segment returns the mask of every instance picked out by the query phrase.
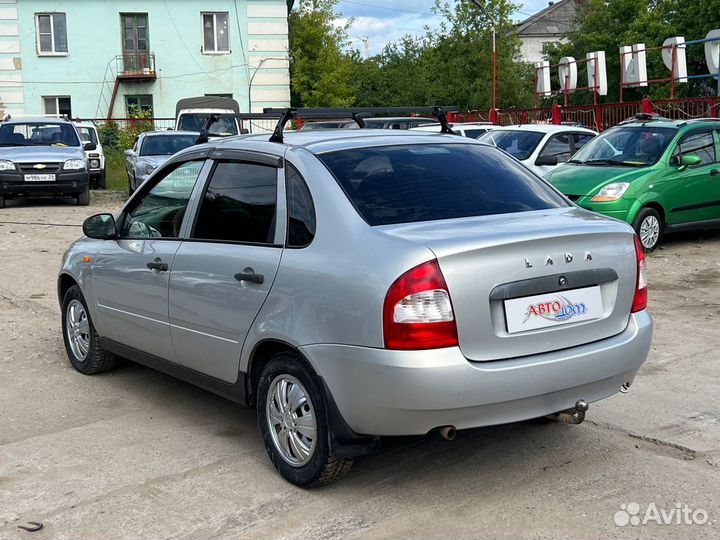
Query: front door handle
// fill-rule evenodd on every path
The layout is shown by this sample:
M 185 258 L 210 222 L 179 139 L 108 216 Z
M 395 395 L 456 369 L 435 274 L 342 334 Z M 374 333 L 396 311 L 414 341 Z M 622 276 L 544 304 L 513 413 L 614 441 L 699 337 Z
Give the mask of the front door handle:
M 155 261 L 148 262 L 146 266 L 149 269 L 163 272 L 168 271 L 169 268 L 167 263 L 163 263 L 159 257 L 153 260 Z
M 238 273 L 234 275 L 235 279 L 239 281 L 248 281 L 253 283 L 260 284 L 264 283 L 264 275 L 255 273 L 252 269 L 246 269 L 244 272 Z
M 716 169 L 714 169 L 710 171 L 710 176 L 717 176 L 719 173 L 720 172 Z

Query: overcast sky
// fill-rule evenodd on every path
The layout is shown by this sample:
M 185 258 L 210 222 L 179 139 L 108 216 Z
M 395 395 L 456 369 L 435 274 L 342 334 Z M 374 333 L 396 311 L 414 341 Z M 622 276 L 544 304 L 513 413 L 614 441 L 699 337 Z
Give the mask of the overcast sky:
M 407 34 L 416 35 L 422 35 L 424 26 L 436 26 L 439 22 L 439 18 L 432 13 L 433 0 L 338 0 L 338 7 L 344 17 L 343 21 L 352 16 L 354 22 L 350 32 L 353 47 L 363 52 L 364 48 L 363 38 L 367 38 L 371 56 L 379 52 L 386 43 L 396 40 Z M 527 0 L 522 2 L 518 2 L 521 6 L 513 18 L 519 20 L 524 19 L 542 9 L 548 5 L 547 0 Z

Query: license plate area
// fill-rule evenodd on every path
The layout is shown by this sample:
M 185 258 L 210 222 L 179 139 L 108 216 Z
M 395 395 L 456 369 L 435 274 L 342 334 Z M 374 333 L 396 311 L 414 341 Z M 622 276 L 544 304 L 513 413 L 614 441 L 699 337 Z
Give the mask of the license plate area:
M 599 285 L 593 286 L 504 300 L 505 320 L 508 334 L 513 334 L 533 330 L 558 326 L 601 318 L 603 314 L 602 296 Z
M 23 179 L 27 182 L 56 182 L 56 174 L 25 174 Z

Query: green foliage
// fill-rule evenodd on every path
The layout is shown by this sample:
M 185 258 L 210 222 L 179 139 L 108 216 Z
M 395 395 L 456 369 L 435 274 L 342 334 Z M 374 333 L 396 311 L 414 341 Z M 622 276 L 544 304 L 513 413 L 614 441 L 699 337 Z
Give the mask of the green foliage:
M 608 84 L 608 95 L 604 100 L 611 102 L 619 100 L 620 77 L 619 46 L 644 43 L 646 47 L 659 47 L 667 37 L 684 36 L 687 40 L 702 39 L 710 29 L 717 27 L 717 18 L 720 11 L 720 0 L 585 0 L 578 13 L 575 31 L 569 34 L 569 43 L 550 47 L 545 51 L 551 64 L 556 64 L 562 56 L 571 56 L 578 60 L 585 58 L 586 53 L 601 50 L 606 52 Z M 641 88 L 625 88 L 624 100 L 642 99 L 646 94 L 655 99 L 670 97 L 669 82 Z M 687 50 L 689 74 L 707 73 L 703 46 L 689 46 Z M 664 65 L 659 51 L 647 52 L 648 77 L 652 79 L 670 77 L 670 72 Z M 699 80 L 676 86 L 676 97 L 703 95 L 708 95 L 710 80 Z M 579 92 L 571 98 L 574 103 L 591 102 L 592 96 L 586 92 Z M 554 87 L 558 87 L 557 74 L 553 72 Z M 584 79 L 585 73 L 581 67 L 578 77 Z
M 131 119 L 127 126 L 121 127 L 116 121 L 110 121 L 100 125 L 98 128 L 98 135 L 103 145 L 112 148 L 118 148 L 122 150 L 128 149 L 132 147 L 136 138 L 141 133 L 154 130 L 154 125 L 152 121 L 152 111 L 138 111 L 133 109 L 130 114 Z
M 315 107 L 346 107 L 352 105 L 354 100 L 354 92 L 350 82 L 351 77 L 352 63 L 351 57 L 343 52 L 348 43 L 347 31 L 348 25 L 337 27 L 333 23 L 340 15 L 334 11 L 338 0 L 312 0 L 312 2 L 304 2 L 295 10 L 291 12 L 289 17 L 291 62 L 290 66 L 291 80 L 291 101 L 294 106 Z
M 356 102 L 358 106 L 405 105 L 456 105 L 463 109 L 489 111 L 492 101 L 492 27 L 495 20 L 497 25 L 498 92 L 497 101 L 498 107 L 529 105 L 532 101 L 531 69 L 515 61 L 520 44 L 513 34 L 513 24 L 509 17 L 516 6 L 505 0 L 482 0 L 483 10 L 469 0 L 459 0 L 452 5 L 437 0 L 435 10 L 446 22 L 436 31 L 427 30 L 426 35 L 420 38 L 406 37 L 395 43 L 388 44 L 378 56 L 363 60 L 356 52 L 353 56 L 352 84 L 356 92 Z
M 125 167 L 126 158 L 123 151 L 117 148 L 104 148 L 106 172 L 106 181 L 108 190 L 117 191 L 122 191 L 127 192 L 128 186 L 127 174 Z

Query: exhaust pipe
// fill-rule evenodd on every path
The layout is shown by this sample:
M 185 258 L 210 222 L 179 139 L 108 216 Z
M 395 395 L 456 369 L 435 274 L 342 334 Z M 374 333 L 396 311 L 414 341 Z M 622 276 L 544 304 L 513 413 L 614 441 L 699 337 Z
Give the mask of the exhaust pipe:
M 588 411 L 589 407 L 588 403 L 584 400 L 580 399 L 575 404 L 574 408 L 550 415 L 549 418 L 560 423 L 578 425 L 584 421 L 586 412 Z
M 444 426 L 438 429 L 440 436 L 446 440 L 451 441 L 455 439 L 456 433 L 456 428 L 453 426 Z

